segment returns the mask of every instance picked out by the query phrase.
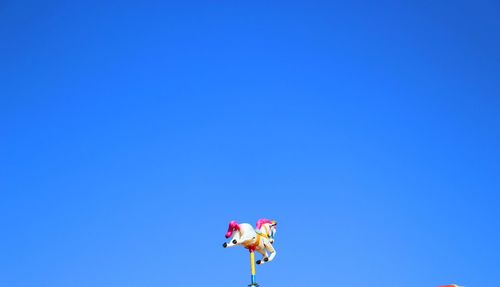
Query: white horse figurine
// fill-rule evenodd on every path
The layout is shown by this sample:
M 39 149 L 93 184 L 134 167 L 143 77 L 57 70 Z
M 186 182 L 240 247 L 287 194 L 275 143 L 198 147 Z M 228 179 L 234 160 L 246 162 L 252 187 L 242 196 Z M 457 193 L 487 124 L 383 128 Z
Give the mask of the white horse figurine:
M 262 259 L 255 262 L 258 264 L 264 264 L 265 262 L 269 262 L 273 260 L 276 254 L 276 252 L 272 245 L 274 242 L 274 237 L 276 233 L 276 228 L 277 224 L 275 220 L 261 219 L 257 221 L 256 228 L 255 230 L 249 223 L 243 223 L 239 224 L 235 221 L 231 221 L 229 224 L 228 230 L 225 236 L 227 238 L 231 238 L 228 242 L 223 243 L 224 248 L 240 245 L 247 249 L 251 252 L 256 251 L 262 255 Z M 271 253 L 269 256 L 267 252 Z

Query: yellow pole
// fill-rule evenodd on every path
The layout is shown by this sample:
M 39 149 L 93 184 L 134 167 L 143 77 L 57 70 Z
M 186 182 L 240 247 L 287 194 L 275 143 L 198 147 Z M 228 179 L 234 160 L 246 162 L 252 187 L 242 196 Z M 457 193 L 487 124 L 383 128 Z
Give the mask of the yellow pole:
M 256 270 L 255 269 L 255 257 L 253 249 L 251 252 L 250 250 L 250 255 L 251 273 L 251 285 L 255 285 L 256 284 L 255 281 Z

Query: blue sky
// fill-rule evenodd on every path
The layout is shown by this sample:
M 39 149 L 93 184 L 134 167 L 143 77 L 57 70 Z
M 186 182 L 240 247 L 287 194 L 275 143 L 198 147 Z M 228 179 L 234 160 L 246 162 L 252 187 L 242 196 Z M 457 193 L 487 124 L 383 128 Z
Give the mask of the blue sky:
M 324 286 L 419 287 L 453 283 L 469 286 L 499 286 L 500 148 L 500 4 L 496 1 L 281 1 L 170 2 L 166 1 L 4 1 L 0 5 L 0 224 L 0 286 L 98 287 L 125 286 L 245 286 L 249 283 L 248 254 L 242 249 L 221 249 L 228 221 L 253 222 L 262 217 L 278 219 L 275 262 L 258 268 L 258 281 L 264 286 Z

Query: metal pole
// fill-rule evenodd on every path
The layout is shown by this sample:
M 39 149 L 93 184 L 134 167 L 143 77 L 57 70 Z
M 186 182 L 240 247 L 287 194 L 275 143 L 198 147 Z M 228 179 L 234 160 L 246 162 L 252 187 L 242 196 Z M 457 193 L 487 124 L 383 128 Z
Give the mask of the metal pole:
M 255 278 L 256 272 L 255 263 L 255 259 L 254 250 L 251 250 L 250 248 L 250 256 L 251 274 L 251 285 L 250 283 L 249 287 L 257 287 L 260 286 L 256 283 Z

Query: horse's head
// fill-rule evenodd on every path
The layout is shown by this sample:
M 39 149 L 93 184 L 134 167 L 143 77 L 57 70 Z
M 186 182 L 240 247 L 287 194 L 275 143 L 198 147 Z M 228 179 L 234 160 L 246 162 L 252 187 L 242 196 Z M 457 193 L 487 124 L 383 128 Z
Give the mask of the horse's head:
M 274 237 L 277 231 L 277 222 L 274 220 L 273 219 L 270 225 L 271 234 L 270 235 L 271 238 L 275 238 Z
M 270 225 L 270 233 L 269 235 L 271 243 L 274 243 L 274 237 L 277 231 L 277 222 L 274 220 L 273 219 Z
M 260 232 L 266 234 L 269 238 L 272 244 L 274 241 L 274 237 L 276 233 L 277 229 L 277 222 L 274 220 L 263 219 L 259 219 L 257 222 L 256 227 Z

